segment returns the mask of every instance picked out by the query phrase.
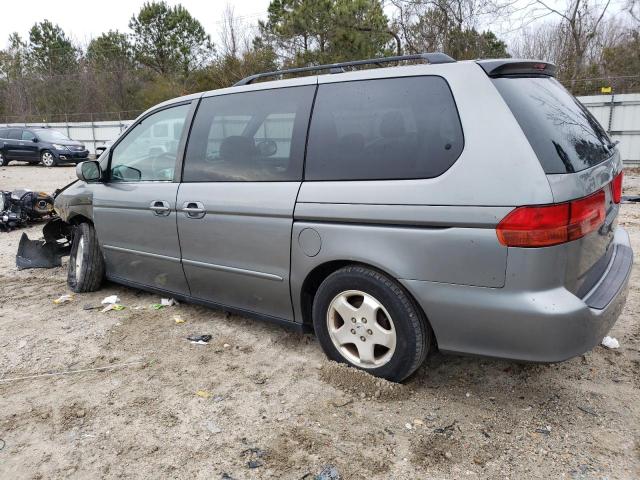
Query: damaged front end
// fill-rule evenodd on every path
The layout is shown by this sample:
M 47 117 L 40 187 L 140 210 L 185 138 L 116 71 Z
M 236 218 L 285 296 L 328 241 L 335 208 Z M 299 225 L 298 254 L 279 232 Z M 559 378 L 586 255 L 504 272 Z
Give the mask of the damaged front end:
M 43 239 L 37 240 L 31 240 L 24 232 L 20 240 L 16 257 L 16 265 L 19 270 L 35 268 L 50 268 L 61 266 L 62 257 L 70 255 L 74 227 L 56 215 L 54 208 L 54 202 L 57 196 L 75 182 L 72 183 L 58 190 L 51 196 L 47 198 L 47 212 L 50 219 L 43 227 Z M 33 210 L 38 213 L 45 210 Z M 36 217 L 42 219 L 44 215 Z

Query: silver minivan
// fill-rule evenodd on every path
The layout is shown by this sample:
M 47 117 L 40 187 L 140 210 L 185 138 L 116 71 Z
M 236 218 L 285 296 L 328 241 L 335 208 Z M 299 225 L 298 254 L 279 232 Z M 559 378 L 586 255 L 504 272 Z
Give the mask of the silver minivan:
M 254 75 L 229 88 L 186 96 L 160 104 L 141 115 L 98 160 L 78 165 L 79 180 L 56 195 L 55 206 L 63 220 L 74 227 L 68 282 L 76 293 L 97 290 L 104 278 L 122 284 L 303 329 L 313 329 L 328 357 L 393 381 L 401 381 L 417 369 L 431 349 L 536 362 L 557 362 L 580 354 L 597 345 L 618 318 L 625 301 L 633 256 L 628 236 L 617 224 L 622 185 L 622 164 L 616 147 L 592 115 L 554 79 L 555 66 L 544 62 L 520 60 L 457 61 L 436 53 L 344 63 Z M 410 65 L 353 70 L 354 66 L 407 61 Z M 301 72 L 313 75 L 282 79 Z

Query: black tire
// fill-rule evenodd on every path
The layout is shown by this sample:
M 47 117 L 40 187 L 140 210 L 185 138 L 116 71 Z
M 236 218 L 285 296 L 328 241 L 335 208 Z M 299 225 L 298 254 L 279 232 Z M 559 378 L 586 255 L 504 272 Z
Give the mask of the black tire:
M 4 152 L 0 151 L 0 167 L 5 166 L 6 166 L 9 164 L 10 160 L 7 159 Z
M 357 264 L 343 268 L 328 276 L 319 287 L 314 299 L 312 313 L 315 332 L 324 351 L 330 359 L 359 368 L 379 377 L 396 382 L 402 381 L 414 372 L 425 360 L 431 344 L 431 331 L 421 310 L 405 290 L 395 281 L 383 273 Z M 395 349 L 386 363 L 377 367 L 364 368 L 343 355 L 334 344 L 329 333 L 328 312 L 334 298 L 343 293 L 351 290 L 357 290 L 371 296 L 381 304 L 391 317 L 396 334 Z M 357 342 L 357 335 L 353 345 Z
M 90 292 L 98 290 L 102 283 L 104 275 L 104 262 L 95 231 L 94 227 L 88 223 L 82 223 L 74 228 L 74 233 L 68 269 L 68 274 L 67 283 L 71 290 L 78 293 Z M 81 253 L 81 258 L 80 263 L 76 261 Z M 82 241 L 82 249 L 80 247 Z
M 57 166 L 58 162 L 54 154 L 48 150 L 45 150 L 41 152 L 40 159 L 41 163 L 46 167 L 53 167 Z

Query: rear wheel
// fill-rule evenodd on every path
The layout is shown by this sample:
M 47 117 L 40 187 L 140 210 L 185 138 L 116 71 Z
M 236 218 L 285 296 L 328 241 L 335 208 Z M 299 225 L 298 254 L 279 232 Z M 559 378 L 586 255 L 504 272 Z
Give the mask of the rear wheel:
M 406 292 L 393 280 L 380 272 L 361 266 L 354 265 L 340 269 L 326 278 L 317 291 L 313 305 L 313 320 L 315 331 L 323 349 L 329 358 L 365 370 L 374 375 L 396 382 L 402 381 L 417 369 L 426 357 L 430 343 L 430 332 L 423 314 Z
M 73 291 L 78 293 L 95 291 L 100 288 L 104 275 L 104 262 L 97 239 L 94 227 L 88 223 L 82 223 L 75 227 L 68 269 L 68 277 L 67 281 L 68 285 Z
M 43 151 L 41 154 L 41 160 L 42 164 L 46 167 L 52 167 L 56 166 L 57 162 L 55 156 L 49 151 Z

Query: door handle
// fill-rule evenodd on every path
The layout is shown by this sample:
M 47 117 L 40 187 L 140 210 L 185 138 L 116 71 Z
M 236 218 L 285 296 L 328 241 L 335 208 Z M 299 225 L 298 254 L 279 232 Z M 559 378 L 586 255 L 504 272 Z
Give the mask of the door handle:
M 184 202 L 183 205 L 182 210 L 188 218 L 197 219 L 203 218 L 206 213 L 204 206 L 201 202 L 196 202 L 190 201 L 188 202 Z
M 165 201 L 158 200 L 152 201 L 149 207 L 153 212 L 155 216 L 167 216 L 171 213 L 171 208 L 169 202 Z

